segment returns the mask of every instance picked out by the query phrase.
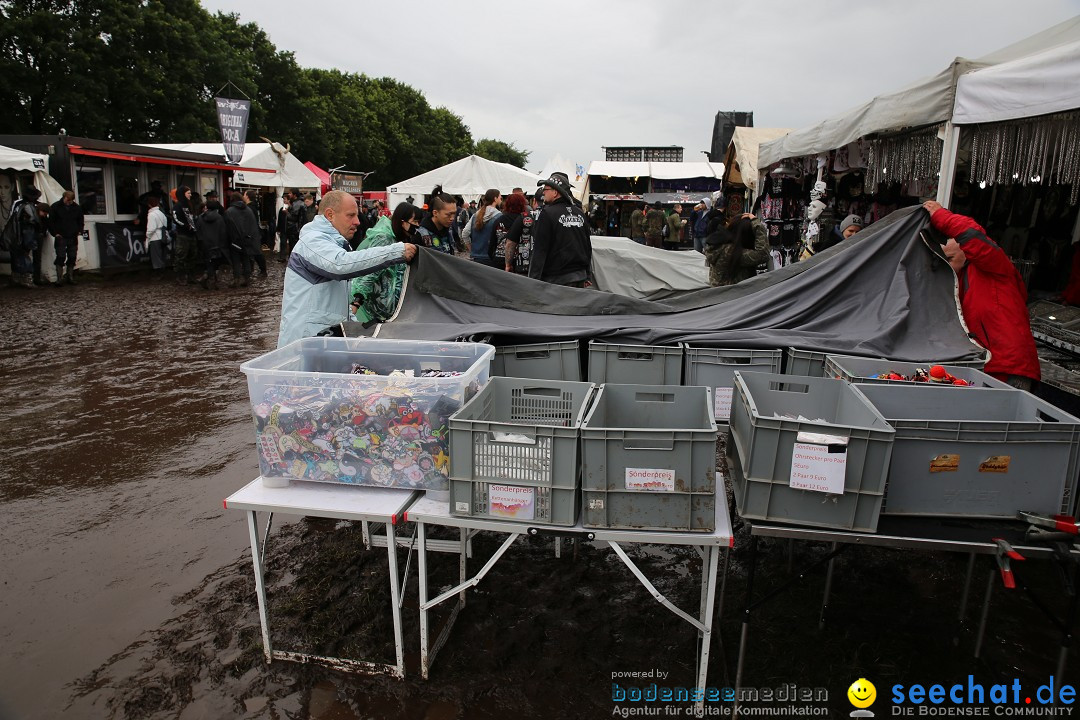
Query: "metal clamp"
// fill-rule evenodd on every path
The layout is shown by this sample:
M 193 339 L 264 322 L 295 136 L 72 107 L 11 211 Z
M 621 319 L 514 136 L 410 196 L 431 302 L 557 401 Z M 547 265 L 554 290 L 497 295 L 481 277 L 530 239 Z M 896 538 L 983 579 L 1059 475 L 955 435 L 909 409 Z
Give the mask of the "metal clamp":
M 996 554 L 996 558 L 1001 574 L 1004 586 L 1009 589 L 1014 589 L 1016 585 L 1010 562 L 1011 560 L 1022 561 L 1025 559 L 1020 553 L 1013 549 L 1009 542 L 1002 538 L 992 538 L 997 547 Z
M 548 527 L 529 527 L 526 533 L 530 536 L 536 536 L 542 533 L 559 537 L 564 537 L 574 539 L 582 539 L 590 541 L 595 540 L 595 532 L 589 531 L 568 530 Z
M 1035 527 L 1044 528 L 1071 535 L 1080 535 L 1080 525 L 1074 517 L 1060 514 L 1051 516 L 1047 516 L 1025 511 L 1021 511 L 1017 514 L 1019 519 Z

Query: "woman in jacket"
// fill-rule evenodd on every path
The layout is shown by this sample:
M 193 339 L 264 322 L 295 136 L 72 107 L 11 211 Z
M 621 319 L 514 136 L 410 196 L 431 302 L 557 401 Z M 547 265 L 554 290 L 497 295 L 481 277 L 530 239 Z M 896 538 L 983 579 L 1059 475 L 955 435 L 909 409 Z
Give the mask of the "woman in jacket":
M 384 322 L 393 316 L 400 298 L 406 265 L 396 264 L 376 272 L 354 278 L 350 285 L 350 307 L 357 321 L 363 323 Z M 396 243 L 418 243 L 418 230 L 424 215 L 421 209 L 409 203 L 401 203 L 395 209 L 392 217 L 380 216 L 374 227 L 368 230 L 364 239 L 357 250 L 387 246 Z
M 176 201 L 173 207 L 172 214 L 176 229 L 176 236 L 174 258 L 174 269 L 176 273 L 176 279 L 179 284 L 186 284 L 195 277 L 199 253 L 196 236 L 195 217 L 191 204 L 192 192 L 189 187 L 182 185 L 176 189 Z
M 705 249 L 706 261 L 710 268 L 709 281 L 711 286 L 724 286 L 733 285 L 755 275 L 757 266 L 768 259 L 769 249 L 767 231 L 763 223 L 752 214 L 746 213 L 736 218 L 725 228 L 718 220 L 723 216 L 718 213 L 713 215 L 705 241 Z
M 503 211 L 494 221 L 494 241 L 489 246 L 489 261 L 493 267 L 504 269 L 508 272 L 516 272 L 517 238 L 520 240 L 524 214 L 527 209 L 524 195 L 513 193 L 504 200 Z
M 461 239 L 469 249 L 471 260 L 490 266 L 495 266 L 491 258 L 490 247 L 494 239 L 494 222 L 501 214 L 499 209 L 502 203 L 501 193 L 496 189 L 489 189 L 483 196 L 479 207 L 472 219 L 466 226 Z
M 146 239 L 152 270 L 155 274 L 167 268 L 168 219 L 160 207 L 160 198 L 152 195 L 147 199 L 148 211 L 146 222 Z

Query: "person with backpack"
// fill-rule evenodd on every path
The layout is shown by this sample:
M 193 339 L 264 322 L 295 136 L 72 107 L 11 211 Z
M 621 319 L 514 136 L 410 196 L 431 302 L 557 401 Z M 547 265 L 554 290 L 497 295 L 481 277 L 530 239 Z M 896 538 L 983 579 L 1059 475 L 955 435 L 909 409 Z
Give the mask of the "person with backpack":
M 644 223 L 644 229 L 646 246 L 658 248 L 662 247 L 663 235 L 663 229 L 666 222 L 666 218 L 663 212 L 661 203 L 657 200 L 648 211 L 645 216 Z
M 462 241 L 469 249 L 471 259 L 476 262 L 493 267 L 503 268 L 500 260 L 498 265 L 492 258 L 489 249 L 494 241 L 494 222 L 501 214 L 502 196 L 498 189 L 489 189 L 482 198 L 480 206 L 477 212 L 466 226 L 462 236 Z

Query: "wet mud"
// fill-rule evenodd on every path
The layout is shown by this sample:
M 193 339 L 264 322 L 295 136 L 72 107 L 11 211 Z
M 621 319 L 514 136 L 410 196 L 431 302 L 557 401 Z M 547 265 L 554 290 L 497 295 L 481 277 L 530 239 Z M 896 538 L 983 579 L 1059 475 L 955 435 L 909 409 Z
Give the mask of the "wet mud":
M 135 275 L 36 291 L 0 290 L 3 382 L 0 397 L 0 452 L 0 608 L 0 718 L 269 718 L 370 719 L 611 718 L 613 683 L 631 684 L 615 673 L 663 671 L 659 686 L 694 686 L 697 632 L 655 601 L 610 550 L 586 542 L 564 545 L 556 558 L 551 538 L 521 538 L 468 598 L 427 682 L 420 678 L 416 557 L 400 549 L 399 566 L 410 566 L 403 602 L 407 677 L 404 681 L 264 659 L 244 514 L 222 509 L 221 500 L 258 474 L 245 386 L 238 363 L 274 347 L 282 267 L 271 262 L 271 278 L 245 290 L 207 292 Z M 838 558 L 825 625 L 819 628 L 825 572 L 814 565 L 828 546 L 773 540 L 761 542 L 754 597 L 761 600 L 795 571 L 806 577 L 753 610 L 744 677 L 744 686 L 824 688 L 828 717 L 846 717 L 851 710 L 844 693 L 853 680 L 866 676 L 884 693 L 893 683 L 945 683 L 974 675 L 985 685 L 1019 678 L 1028 688 L 1045 682 L 1056 665 L 1060 635 L 1019 591 L 995 590 L 982 659 L 972 658 L 978 616 L 993 561 L 979 560 L 964 621 L 957 620 L 967 556 L 852 547 Z M 273 643 L 279 649 L 393 663 L 386 548 L 364 549 L 359 523 L 276 517 L 266 556 Z M 708 686 L 732 687 L 746 597 L 748 530 L 739 522 L 711 659 Z M 697 609 L 701 558 L 691 549 L 633 545 L 627 550 L 660 592 L 692 615 Z M 1019 569 L 1053 609 L 1064 610 L 1060 578 L 1052 563 L 1038 560 Z M 430 572 L 432 594 L 456 585 L 457 558 L 432 552 Z M 473 573 L 497 549 L 502 537 L 482 533 L 474 541 Z M 1063 682 L 1080 683 L 1080 661 L 1074 648 Z M 436 610 L 433 637 L 448 614 L 449 603 Z

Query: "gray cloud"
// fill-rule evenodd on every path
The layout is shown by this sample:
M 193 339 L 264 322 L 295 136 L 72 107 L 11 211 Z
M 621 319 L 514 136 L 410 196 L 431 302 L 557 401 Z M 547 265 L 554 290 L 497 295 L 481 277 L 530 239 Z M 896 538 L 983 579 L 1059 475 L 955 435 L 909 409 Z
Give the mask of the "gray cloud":
M 257 0 L 202 0 L 207 10 L 238 13 L 242 21 L 259 23 L 279 49 L 294 51 L 299 64 L 395 78 L 422 91 L 432 104 L 445 106 L 464 118 L 475 138 L 493 137 L 531 151 L 530 168 L 537 171 L 555 153 L 582 164 L 602 157 L 601 145 L 684 145 L 688 161 L 703 158 L 699 151 L 709 147 L 713 117 L 718 110 L 752 110 L 760 127 L 802 127 L 945 68 L 955 56 L 979 57 L 1078 14 L 1080 0 L 1040 0 L 1022 5 L 1006 0 L 911 0 L 893 3 L 836 0 L 755 2 L 614 0 L 553 0 L 535 4 L 413 1 L 376 4 L 342 0 L 308 5 Z

